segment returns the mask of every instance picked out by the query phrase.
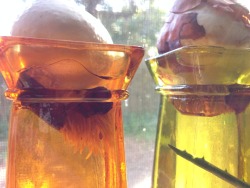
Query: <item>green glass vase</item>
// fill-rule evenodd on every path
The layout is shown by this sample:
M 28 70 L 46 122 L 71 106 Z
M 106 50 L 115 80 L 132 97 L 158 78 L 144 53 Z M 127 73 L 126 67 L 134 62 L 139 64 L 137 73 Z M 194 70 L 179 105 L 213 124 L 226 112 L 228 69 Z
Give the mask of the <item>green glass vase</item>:
M 188 46 L 145 60 L 148 68 L 155 82 L 157 91 L 161 96 L 154 164 L 153 183 L 153 188 L 208 188 L 221 187 L 225 188 L 242 187 L 249 187 L 250 181 L 250 108 L 249 104 L 250 98 L 250 53 L 249 49 L 228 49 L 220 47 L 202 46 Z

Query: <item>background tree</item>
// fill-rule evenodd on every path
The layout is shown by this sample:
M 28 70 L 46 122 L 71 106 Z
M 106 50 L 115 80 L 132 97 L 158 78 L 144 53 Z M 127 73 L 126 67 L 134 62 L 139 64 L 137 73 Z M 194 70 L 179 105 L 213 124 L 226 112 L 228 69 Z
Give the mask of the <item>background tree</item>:
M 102 4 L 103 2 L 103 0 L 76 0 L 76 2 L 84 5 L 87 11 L 96 17 L 97 15 L 97 10 L 96 8 L 98 4 Z
M 105 0 L 75 0 L 79 3 L 83 4 L 88 12 L 100 19 L 109 32 L 113 39 L 114 43 L 118 44 L 135 45 L 143 46 L 146 52 L 144 57 L 148 57 L 149 51 L 156 51 L 155 45 L 157 38 L 157 34 L 162 26 L 164 21 L 164 17 L 165 13 L 154 7 L 152 0 L 143 0 L 143 7 L 138 4 L 139 1 L 131 0 L 127 0 L 127 5 L 123 7 L 120 11 L 115 12 L 113 7 L 105 2 Z M 147 128 L 149 135 L 151 130 L 152 135 L 155 133 L 156 121 L 157 116 L 155 115 L 158 111 L 158 106 L 159 94 L 156 94 L 154 90 L 154 84 L 145 64 L 143 60 L 130 87 L 130 97 L 124 104 L 124 108 L 129 107 L 129 110 L 124 110 L 123 116 L 124 114 L 125 130 L 130 134 L 138 134 L 143 128 Z

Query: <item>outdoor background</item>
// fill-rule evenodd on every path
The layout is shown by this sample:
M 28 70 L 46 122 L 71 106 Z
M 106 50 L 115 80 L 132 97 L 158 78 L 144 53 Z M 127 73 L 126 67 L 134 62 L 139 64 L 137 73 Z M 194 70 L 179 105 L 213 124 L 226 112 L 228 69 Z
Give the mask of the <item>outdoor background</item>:
M 156 133 L 159 102 L 159 95 L 154 90 L 154 84 L 145 64 L 143 60 L 129 88 L 130 95 L 129 99 L 123 102 L 123 110 L 125 137 L 127 168 L 128 188 L 151 188 L 151 181 Z M 156 55 L 157 51 L 155 47 L 157 37 L 167 12 L 172 4 L 173 0 L 75 0 L 80 4 L 84 5 L 87 11 L 100 19 L 112 36 L 114 43 L 122 44 L 143 46 L 146 51 L 144 59 L 150 56 Z M 5 188 L 5 178 L 7 145 L 8 127 L 8 114 L 10 102 L 4 98 L 4 92 L 6 87 L 0 75 L 0 188 Z M 9 35 L 8 30 L 16 16 L 21 12 L 24 7 L 30 4 L 33 0 L 0 0 L 0 35 Z M 241 2 L 246 4 L 250 2 L 242 0 Z

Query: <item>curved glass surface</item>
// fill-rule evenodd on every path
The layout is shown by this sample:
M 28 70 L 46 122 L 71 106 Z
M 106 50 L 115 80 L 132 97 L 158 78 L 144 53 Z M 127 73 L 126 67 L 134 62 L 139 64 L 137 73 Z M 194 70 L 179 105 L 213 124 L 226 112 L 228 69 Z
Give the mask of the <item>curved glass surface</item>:
M 146 60 L 147 65 L 158 87 L 163 88 L 168 85 L 215 85 L 213 84 L 220 85 L 224 84 L 229 85 L 235 84 L 248 85 L 250 82 L 250 74 L 249 76 L 250 68 L 249 64 L 250 58 L 250 49 L 242 48 L 244 49 L 236 48 L 228 48 L 213 46 L 186 46 L 158 56 L 150 58 Z
M 168 187 L 173 188 L 183 187 L 188 188 L 204 187 L 208 188 L 217 187 L 231 188 L 236 187 L 248 187 L 250 182 L 250 159 L 249 155 L 250 147 L 249 132 L 250 128 L 249 123 L 250 103 L 250 79 L 249 75 L 250 69 L 250 49 L 232 49 L 213 46 L 188 46 L 146 60 L 147 65 L 156 85 L 156 90 L 160 92 L 161 96 L 160 112 L 158 122 L 158 129 L 155 153 L 153 184 L 154 188 Z M 196 165 L 177 155 L 169 144 L 178 148 L 182 156 L 188 156 L 197 161 Z M 215 169 L 209 167 L 214 166 L 222 171 L 218 179 Z M 245 185 L 241 186 L 237 184 L 240 180 L 244 180 Z M 199 166 L 200 160 L 204 165 L 202 170 Z M 232 175 L 230 178 L 228 174 Z
M 6 97 L 13 100 L 11 111 L 9 127 L 7 182 L 6 186 L 11 188 L 32 186 L 37 187 L 81 187 L 86 185 L 90 187 L 127 187 L 123 127 L 121 105 L 121 100 L 126 99 L 128 95 L 127 88 L 137 69 L 144 54 L 144 49 L 140 47 L 120 45 L 91 43 L 14 37 L 0 37 L 0 62 L 1 72 L 6 82 L 8 88 L 5 93 Z
M 7 84 L 8 90 L 5 95 L 9 98 L 16 99 L 20 93 L 28 92 L 32 89 L 33 92 L 26 95 L 22 95 L 22 97 L 32 98 L 39 98 L 39 93 L 45 89 L 54 92 L 47 92 L 48 96 L 44 95 L 47 99 L 54 98 L 62 98 L 62 95 L 55 93 L 56 90 L 63 91 L 76 91 L 70 93 L 68 98 L 76 101 L 78 97 L 79 100 L 86 99 L 84 90 L 99 87 L 103 87 L 112 92 L 112 98 L 125 99 L 128 95 L 125 91 L 134 75 L 144 54 L 143 48 L 135 46 L 78 42 L 28 38 L 10 37 L 0 37 L 0 65 L 3 76 Z M 36 95 L 35 91 L 39 92 Z

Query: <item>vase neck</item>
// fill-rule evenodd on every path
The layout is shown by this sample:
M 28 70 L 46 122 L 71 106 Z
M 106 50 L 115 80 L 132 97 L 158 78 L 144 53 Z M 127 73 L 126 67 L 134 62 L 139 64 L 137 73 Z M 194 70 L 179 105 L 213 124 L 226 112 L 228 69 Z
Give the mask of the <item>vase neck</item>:
M 5 96 L 9 99 L 14 101 L 18 100 L 18 101 L 34 103 L 41 102 L 63 102 L 61 103 L 70 102 L 113 102 L 122 100 L 127 99 L 129 95 L 127 90 L 118 90 L 110 91 L 103 87 L 97 87 L 92 89 L 74 90 L 51 90 L 47 89 L 25 90 L 15 90 L 9 89 L 5 92 Z

